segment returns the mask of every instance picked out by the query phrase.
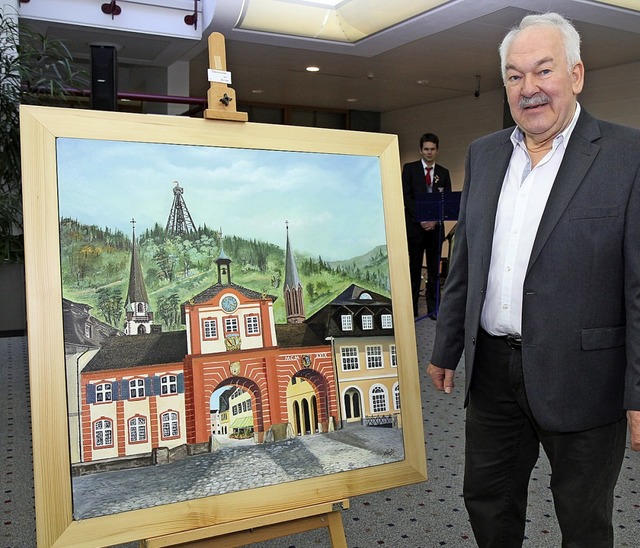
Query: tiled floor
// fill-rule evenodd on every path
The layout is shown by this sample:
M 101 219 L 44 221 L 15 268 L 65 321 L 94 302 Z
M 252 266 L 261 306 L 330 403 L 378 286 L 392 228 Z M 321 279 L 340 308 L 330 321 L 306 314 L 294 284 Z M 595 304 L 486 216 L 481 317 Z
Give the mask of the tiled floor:
M 433 340 L 435 322 L 422 318 L 416 324 L 429 481 L 423 483 L 352 498 L 349 507 L 342 514 L 348 546 L 354 548 L 390 547 L 397 548 L 475 547 L 461 497 L 464 412 L 461 399 L 462 375 L 457 373 L 458 388 L 449 396 L 435 391 L 427 380 L 425 370 Z M 35 546 L 35 522 L 33 512 L 33 492 L 26 343 L 24 338 L 0 338 L 0 443 L 0 486 L 3 496 L 3 523 L 0 535 L 0 548 L 30 548 Z M 614 515 L 616 531 L 616 548 L 637 548 L 640 531 L 640 455 L 628 451 L 616 492 Z M 529 521 L 527 525 L 525 547 L 532 548 L 560 547 L 560 537 L 549 489 L 549 466 L 542 456 L 531 479 Z M 255 548 L 310 548 L 330 546 L 327 530 L 317 530 L 255 544 Z
M 0 488 L 2 496 L 2 527 L 0 531 L 0 546 L 8 548 L 28 548 L 35 546 L 35 526 L 32 459 L 31 458 L 31 437 L 29 384 L 27 364 L 27 350 L 26 339 L 21 337 L 0 338 Z

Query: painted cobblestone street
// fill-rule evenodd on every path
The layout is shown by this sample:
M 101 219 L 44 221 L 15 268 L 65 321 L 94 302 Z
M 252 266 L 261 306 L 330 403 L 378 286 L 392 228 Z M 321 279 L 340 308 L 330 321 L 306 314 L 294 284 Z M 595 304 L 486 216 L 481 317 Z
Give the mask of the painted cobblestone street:
M 398 429 L 352 426 L 327 434 L 300 437 L 272 444 L 252 444 L 226 445 L 217 452 L 189 457 L 174 463 L 130 470 L 99 473 L 73 479 L 73 513 L 76 520 L 111 514 L 276 484 L 398 461 L 404 458 L 402 430 Z

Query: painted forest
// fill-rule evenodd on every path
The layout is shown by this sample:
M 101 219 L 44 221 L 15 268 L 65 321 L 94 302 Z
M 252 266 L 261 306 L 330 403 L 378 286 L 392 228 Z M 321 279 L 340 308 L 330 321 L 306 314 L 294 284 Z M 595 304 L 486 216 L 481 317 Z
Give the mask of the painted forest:
M 257 291 L 275 296 L 274 311 L 276 323 L 285 323 L 283 292 L 285 260 L 285 233 L 282 246 L 254 239 L 245 239 L 231 235 L 221 236 L 219 232 L 204 225 L 185 235 L 170 234 L 157 223 L 153 228 L 136 235 L 137 247 L 154 321 L 161 324 L 165 331 L 182 329 L 179 305 L 217 282 L 216 261 L 223 245 L 224 253 L 231 259 L 232 283 Z M 70 218 L 61 218 L 60 223 L 60 237 L 63 296 L 69 300 L 91 306 L 93 316 L 119 329 L 123 326 L 131 260 L 132 238 L 121 231 L 84 224 Z M 353 283 L 385 295 L 390 295 L 390 286 L 386 245 L 381 245 L 361 256 L 335 262 L 294 252 L 298 271 L 304 290 L 305 315 L 309 317 Z

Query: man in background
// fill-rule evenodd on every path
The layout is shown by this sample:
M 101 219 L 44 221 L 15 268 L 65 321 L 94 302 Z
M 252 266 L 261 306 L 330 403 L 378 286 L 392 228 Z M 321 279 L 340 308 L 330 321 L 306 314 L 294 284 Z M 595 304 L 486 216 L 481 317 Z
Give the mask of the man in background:
M 444 225 L 436 219 L 424 221 L 419 220 L 419 212 L 415 202 L 432 194 L 452 191 L 449 170 L 435 162 L 439 151 L 439 139 L 434 133 L 425 133 L 420 139 L 420 160 L 403 165 L 402 178 L 409 257 L 409 262 L 414 318 L 419 315 L 418 309 L 423 265 L 426 257 L 427 276 L 425 290 L 427 313 L 431 319 L 436 319 L 439 288 L 440 259 L 444 237 Z
M 595 119 L 576 102 L 584 82 L 584 67 L 580 57 L 580 37 L 570 22 L 556 13 L 528 16 L 506 36 L 500 47 L 501 67 L 511 113 L 517 126 L 474 141 L 467 154 L 464 187 L 454 249 L 440 310 L 429 373 L 437 389 L 452 392 L 454 371 L 464 350 L 466 381 L 466 425 L 464 497 L 477 544 L 482 548 L 521 547 L 524 538 L 529 477 L 542 445 L 552 467 L 550 486 L 565 548 L 613 548 L 613 495 L 625 451 L 627 422 L 630 426 L 632 450 L 640 449 L 640 131 Z

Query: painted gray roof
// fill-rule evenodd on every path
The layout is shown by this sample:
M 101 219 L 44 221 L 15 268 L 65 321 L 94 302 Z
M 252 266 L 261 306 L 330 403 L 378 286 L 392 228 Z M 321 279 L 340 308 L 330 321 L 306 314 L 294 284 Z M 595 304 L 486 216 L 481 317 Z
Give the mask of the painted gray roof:
M 105 371 L 123 369 L 145 365 L 155 365 L 181 362 L 187 353 L 186 331 L 172 331 L 163 333 L 139 335 L 112 337 L 103 344 L 101 349 L 85 367 L 82 372 Z
M 288 324 L 275 324 L 278 347 L 283 348 L 287 348 L 308 347 L 312 346 L 325 345 L 329 344 L 320 333 L 315 332 L 312 327 L 304 323 Z
M 103 342 L 109 338 L 120 334 L 119 330 L 103 322 L 92 316 L 90 312 L 91 306 L 81 303 L 77 303 L 63 297 L 62 301 L 63 323 L 65 349 L 65 353 L 74 353 L 83 351 L 92 348 L 98 348 Z M 87 337 L 85 327 L 88 323 L 90 326 L 91 337 Z

